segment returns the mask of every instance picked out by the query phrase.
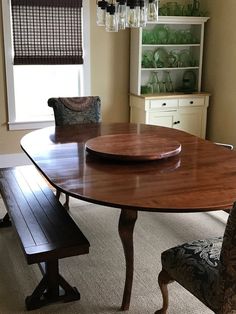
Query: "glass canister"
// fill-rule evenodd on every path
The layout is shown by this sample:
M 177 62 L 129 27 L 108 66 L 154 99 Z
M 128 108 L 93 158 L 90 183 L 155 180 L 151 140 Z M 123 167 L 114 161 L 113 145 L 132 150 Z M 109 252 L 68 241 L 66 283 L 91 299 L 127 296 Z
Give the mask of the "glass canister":
M 155 93 L 160 93 L 161 91 L 161 83 L 158 76 L 158 72 L 157 71 L 153 71 L 151 74 L 150 78 L 149 83 L 152 87 L 152 92 Z
M 170 72 L 168 71 L 165 72 L 165 77 L 166 91 L 169 92 L 174 92 L 174 88 L 172 79 L 171 78 Z
M 192 9 L 192 16 L 199 16 L 200 14 L 200 4 L 199 0 L 193 0 Z
M 167 15 L 170 16 L 175 16 L 178 8 L 178 6 L 177 2 L 167 2 L 166 7 L 167 5 Z

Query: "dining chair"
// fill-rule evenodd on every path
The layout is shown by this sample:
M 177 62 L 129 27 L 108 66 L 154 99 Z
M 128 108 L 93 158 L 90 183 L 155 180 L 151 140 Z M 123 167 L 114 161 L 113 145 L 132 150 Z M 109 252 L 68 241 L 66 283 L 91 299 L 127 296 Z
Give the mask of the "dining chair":
M 234 148 L 232 144 L 221 143 L 219 142 L 215 142 L 216 145 L 222 146 L 229 149 L 229 150 L 233 150 L 233 148 Z
M 70 125 L 74 124 L 89 123 L 97 123 L 101 121 L 101 110 L 100 112 L 101 102 L 100 97 L 96 96 L 88 96 L 86 97 L 70 97 L 52 98 L 48 99 L 48 106 L 53 108 L 54 112 L 55 122 L 56 126 Z
M 99 96 L 88 96 L 86 97 L 66 97 L 52 98 L 48 99 L 48 106 L 53 108 L 55 121 L 55 126 L 60 126 L 76 124 L 93 123 L 97 123 L 101 122 L 101 101 Z M 67 209 L 69 209 L 69 195 L 65 193 L 66 199 L 64 206 Z M 56 195 L 59 200 L 61 193 L 61 191 L 57 189 Z
M 223 236 L 209 239 L 192 241 L 169 249 L 161 253 L 162 269 L 159 275 L 158 280 L 163 299 L 163 305 L 161 309 L 155 312 L 155 314 L 166 314 L 168 306 L 168 294 L 167 285 L 173 281 L 177 282 L 191 293 L 215 313 L 220 314 L 231 314 L 236 313 L 236 201 L 231 209 Z

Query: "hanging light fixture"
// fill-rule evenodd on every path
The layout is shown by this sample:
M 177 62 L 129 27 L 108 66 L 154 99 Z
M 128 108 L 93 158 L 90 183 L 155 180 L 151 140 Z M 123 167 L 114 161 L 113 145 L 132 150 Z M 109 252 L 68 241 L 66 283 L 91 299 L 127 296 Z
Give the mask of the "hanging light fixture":
M 141 27 L 145 27 L 147 22 L 156 22 L 158 19 L 158 0 L 97 0 L 97 26 L 105 26 L 106 31 L 111 32 L 117 32 L 118 30 L 122 30 L 128 27 L 135 28 Z

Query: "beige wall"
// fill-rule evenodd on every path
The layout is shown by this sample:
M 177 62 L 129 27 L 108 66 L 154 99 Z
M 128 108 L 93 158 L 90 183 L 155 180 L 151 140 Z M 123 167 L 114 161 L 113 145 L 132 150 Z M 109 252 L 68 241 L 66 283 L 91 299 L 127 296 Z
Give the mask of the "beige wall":
M 202 8 L 207 9 L 211 18 L 206 26 L 205 46 L 203 76 L 203 89 L 212 93 L 208 115 L 207 137 L 213 140 L 233 143 L 236 147 L 236 138 L 234 129 L 236 112 L 236 90 L 235 86 L 236 60 L 236 37 L 234 33 L 236 28 L 235 11 L 236 13 L 236 0 L 230 0 L 224 1 L 220 0 L 202 0 Z M 91 1 L 91 61 L 92 95 L 101 95 L 102 101 L 102 115 L 104 121 L 128 121 L 129 112 L 128 101 L 129 79 L 129 30 L 116 33 L 106 33 L 103 28 L 100 28 L 95 25 L 95 1 Z M 19 144 L 20 138 L 29 131 L 7 131 L 7 124 L 5 78 L 3 46 L 2 24 L 0 21 L 0 154 L 5 154 L 21 152 Z
M 219 0 L 202 0 L 202 6 L 208 10 L 210 18 L 206 25 L 203 79 L 203 89 L 209 91 L 212 95 L 210 99 L 210 106 L 208 114 L 207 136 L 212 140 L 226 142 L 234 144 L 236 148 L 236 133 L 235 129 L 236 107 L 236 89 L 235 85 L 236 63 L 236 21 L 235 17 L 236 7 L 236 0 L 230 0 L 225 1 Z
M 102 114 L 103 121 L 109 121 L 114 122 L 119 121 L 123 121 L 127 122 L 129 118 L 128 93 L 129 91 L 129 37 L 130 33 L 128 29 L 117 33 L 107 33 L 103 27 L 97 27 L 95 22 L 96 10 L 96 1 L 91 1 L 90 8 L 91 6 L 91 69 L 92 89 L 92 93 L 102 96 L 102 103 L 103 107 Z
M 95 23 L 95 15 L 96 1 L 91 1 L 90 5 L 91 7 L 91 76 L 92 80 L 91 85 L 91 94 L 96 95 L 100 95 L 102 100 L 102 113 L 103 121 L 122 122 L 127 122 L 129 117 L 128 95 L 129 85 L 129 30 L 117 33 L 106 33 L 104 28 L 98 28 Z M 17 153 L 21 152 L 19 143 L 22 136 L 31 131 L 7 131 L 7 103 L 5 77 L 4 52 L 3 43 L 2 20 L 2 15 L 0 11 L 0 154 L 4 154 Z

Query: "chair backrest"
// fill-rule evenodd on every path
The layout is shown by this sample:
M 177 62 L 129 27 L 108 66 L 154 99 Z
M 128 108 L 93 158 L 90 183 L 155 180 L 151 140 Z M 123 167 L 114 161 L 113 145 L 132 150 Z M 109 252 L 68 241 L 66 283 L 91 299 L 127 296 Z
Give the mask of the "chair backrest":
M 88 123 L 97 123 L 101 121 L 101 112 L 100 114 L 101 102 L 100 97 L 96 96 L 89 96 L 87 97 L 70 97 L 52 98 L 48 99 L 48 106 L 52 107 L 54 111 L 55 122 L 56 126 L 61 126 L 66 125 Z
M 220 257 L 220 289 L 223 295 L 223 306 L 222 313 L 236 313 L 236 253 L 236 201 L 233 207 L 228 218 L 227 224 L 225 230 Z

